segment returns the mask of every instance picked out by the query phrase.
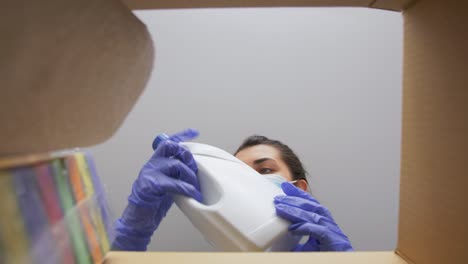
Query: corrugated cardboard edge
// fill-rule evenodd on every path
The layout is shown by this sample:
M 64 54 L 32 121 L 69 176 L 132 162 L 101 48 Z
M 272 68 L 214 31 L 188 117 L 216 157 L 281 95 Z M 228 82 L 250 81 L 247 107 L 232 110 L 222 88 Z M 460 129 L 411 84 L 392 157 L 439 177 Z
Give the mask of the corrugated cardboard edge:
M 0 155 L 23 153 L 35 153 L 78 146 L 83 147 L 100 143 L 112 136 L 119 127 L 143 90 L 150 75 L 154 58 L 153 45 L 145 25 L 137 19 L 127 7 L 117 0 L 68 0 L 16 1 L 3 2 L 0 11 L 1 40 L 0 45 L 0 85 L 1 89 L 0 104 Z
M 414 0 L 274 0 L 253 0 L 249 1 L 241 0 L 194 0 L 190 1 L 178 0 L 168 1 L 146 0 L 122 0 L 130 9 L 152 9 L 203 8 L 215 8 L 238 7 L 334 7 L 366 7 L 397 11 L 401 11 L 410 4 Z
M 451 0 L 446 1 L 430 0 L 420 0 L 404 11 L 404 56 L 402 146 L 399 228 L 397 253 L 411 263 L 437 264 L 444 263 L 466 263 L 468 259 L 468 204 L 467 200 L 468 174 L 468 67 L 468 21 L 467 16 L 468 2 Z
M 109 252 L 106 256 L 104 264 L 124 264 L 137 263 L 142 264 L 163 263 L 186 264 L 200 263 L 207 264 L 217 264 L 221 263 L 226 264 L 255 263 L 281 264 L 288 263 L 310 263 L 317 264 L 332 263 L 355 264 L 367 263 L 390 264 L 407 264 L 407 262 L 393 252 L 303 252 L 275 253 L 271 252 L 267 253 L 251 253 L 203 252 Z
M 333 6 L 350 7 L 370 7 L 374 4 L 375 0 L 249 0 L 172 0 L 166 0 L 162 1 L 158 0 L 122 0 L 130 9 L 168 9 L 191 8 L 212 8 L 247 7 L 329 7 Z M 405 0 L 386 0 L 381 5 L 387 7 L 398 7 L 400 2 Z

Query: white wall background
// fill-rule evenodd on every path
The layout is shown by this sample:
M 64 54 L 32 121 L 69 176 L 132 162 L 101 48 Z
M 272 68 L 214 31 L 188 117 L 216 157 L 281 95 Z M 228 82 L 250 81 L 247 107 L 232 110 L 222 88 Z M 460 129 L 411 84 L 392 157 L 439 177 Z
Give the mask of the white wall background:
M 243 9 L 142 11 L 136 13 L 147 25 L 153 37 L 157 52 L 154 72 L 146 90 L 120 129 L 109 141 L 90 149 L 97 161 L 99 172 L 107 189 L 111 206 L 117 218 L 123 209 L 133 181 L 142 165 L 151 155 L 151 141 L 160 132 L 172 133 L 188 127 L 198 128 L 202 133 L 198 141 L 217 146 L 232 152 L 246 136 L 257 133 L 285 141 L 299 154 L 310 174 L 309 178 L 314 195 L 328 207 L 357 250 L 390 250 L 395 248 L 397 232 L 401 114 L 402 20 L 401 14 L 378 10 L 342 8 L 295 8 L 291 9 Z M 174 206 L 155 234 L 150 249 L 158 251 L 210 251 L 211 247 L 178 209 Z

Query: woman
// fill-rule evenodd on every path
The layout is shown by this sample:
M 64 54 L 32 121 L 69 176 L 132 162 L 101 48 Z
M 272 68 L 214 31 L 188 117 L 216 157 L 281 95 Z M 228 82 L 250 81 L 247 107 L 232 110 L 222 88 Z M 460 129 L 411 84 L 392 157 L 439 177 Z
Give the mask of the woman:
M 181 194 L 202 201 L 197 175 L 197 167 L 192 154 L 177 143 L 195 138 L 198 134 L 196 130 L 188 129 L 172 136 L 159 144 L 150 160 L 142 168 L 132 187 L 132 191 L 128 199 L 128 204 L 121 217 L 117 220 L 115 230 L 114 250 L 142 251 L 146 249 L 155 231 L 173 203 L 172 194 Z M 274 201 L 277 214 L 291 222 L 290 229 L 291 234 L 309 236 L 308 242 L 297 245 L 292 251 L 353 251 L 349 240 L 334 221 L 329 211 L 307 192 L 308 185 L 304 169 L 299 159 L 289 147 L 276 140 L 272 140 L 262 136 L 253 136 L 246 139 L 234 155 L 261 174 L 277 174 L 285 179 L 281 186 L 285 195 L 276 196 Z

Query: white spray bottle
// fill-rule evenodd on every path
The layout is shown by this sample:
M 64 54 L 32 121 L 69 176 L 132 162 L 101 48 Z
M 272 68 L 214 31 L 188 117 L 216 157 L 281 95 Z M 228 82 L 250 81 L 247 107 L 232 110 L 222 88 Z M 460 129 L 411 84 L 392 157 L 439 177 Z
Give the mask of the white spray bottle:
M 189 150 L 193 155 L 198 167 L 198 177 L 203 198 L 203 204 L 189 197 L 178 195 L 174 195 L 175 202 L 192 223 L 215 248 L 221 251 L 290 251 L 299 241 L 300 237 L 289 235 L 288 228 L 290 223 L 276 215 L 273 198 L 278 195 L 284 194 L 280 188 L 243 162 L 227 152 L 218 148 L 205 144 L 184 142 L 180 144 Z M 163 134 L 156 137 L 155 142 L 167 139 L 167 135 Z

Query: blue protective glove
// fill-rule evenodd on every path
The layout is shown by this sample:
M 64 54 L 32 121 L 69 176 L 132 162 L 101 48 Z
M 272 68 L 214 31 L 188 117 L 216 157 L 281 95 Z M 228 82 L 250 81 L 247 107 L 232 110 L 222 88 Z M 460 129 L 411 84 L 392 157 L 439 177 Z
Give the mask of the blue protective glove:
M 308 193 L 296 187 L 292 183 L 284 182 L 281 186 L 286 195 L 282 195 L 275 197 L 274 201 L 277 215 L 292 222 L 288 230 L 294 235 L 309 236 L 308 241 L 304 244 L 299 244 L 292 251 L 354 251 L 348 238 L 340 229 L 333 219 L 328 209 L 323 206 L 314 198 Z
M 196 174 L 198 170 L 192 155 L 188 150 L 178 144 L 180 142 L 192 139 L 198 136 L 198 132 L 192 129 L 188 129 L 169 137 L 165 140 L 160 142 L 151 158 L 142 168 L 137 178 L 133 184 L 131 193 L 128 199 L 128 204 L 121 217 L 115 222 L 115 237 L 112 247 L 115 250 L 138 251 L 144 251 L 149 243 L 152 235 L 170 208 L 173 203 L 172 194 L 179 194 L 188 196 L 200 201 L 202 201 L 198 179 Z

